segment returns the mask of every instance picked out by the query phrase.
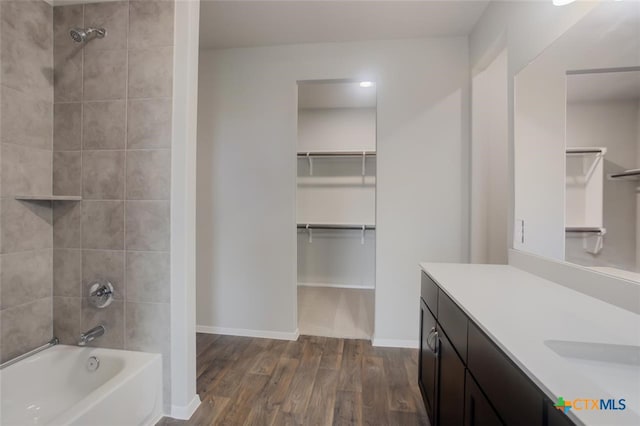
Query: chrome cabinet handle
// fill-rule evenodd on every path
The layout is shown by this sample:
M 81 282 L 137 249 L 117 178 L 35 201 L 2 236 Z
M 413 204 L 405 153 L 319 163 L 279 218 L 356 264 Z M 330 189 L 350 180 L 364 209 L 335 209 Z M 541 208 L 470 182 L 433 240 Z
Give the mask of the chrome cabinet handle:
M 433 352 L 435 353 L 435 349 L 431 344 L 432 337 L 436 332 L 437 334 L 436 329 L 434 325 L 430 330 L 426 340 L 427 347 Z

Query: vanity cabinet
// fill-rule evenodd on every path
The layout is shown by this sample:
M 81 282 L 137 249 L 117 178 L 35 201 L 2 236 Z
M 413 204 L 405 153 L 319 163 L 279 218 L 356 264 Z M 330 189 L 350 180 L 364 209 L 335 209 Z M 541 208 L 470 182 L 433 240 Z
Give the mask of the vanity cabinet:
M 572 425 L 572 421 L 560 411 L 556 410 L 546 396 L 520 369 L 464 312 L 427 274 L 422 273 L 420 308 L 421 312 L 419 374 L 418 381 L 432 426 L 465 425 L 471 426 L 500 425 L 526 425 L 531 426 Z
M 436 389 L 437 357 L 436 348 L 432 346 L 435 340 L 436 324 L 435 318 L 431 313 L 424 301 L 421 299 L 421 314 L 419 366 L 419 386 L 421 390 L 426 408 L 429 415 L 429 420 L 432 425 L 435 424 L 435 401 Z
M 465 389 L 464 426 L 501 426 L 504 424 L 500 419 L 497 413 L 476 382 L 467 370 L 466 374 Z

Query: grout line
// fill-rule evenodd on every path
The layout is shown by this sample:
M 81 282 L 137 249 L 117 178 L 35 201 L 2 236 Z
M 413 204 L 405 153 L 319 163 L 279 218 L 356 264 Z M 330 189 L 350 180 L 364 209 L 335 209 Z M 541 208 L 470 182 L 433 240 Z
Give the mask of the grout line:
M 85 107 L 84 102 L 81 102 L 80 105 L 80 175 L 80 192 L 81 196 L 84 195 L 84 181 L 83 177 L 84 165 L 84 156 L 83 152 L 84 144 L 84 135 Z M 84 76 L 85 68 L 84 63 L 85 59 L 84 48 L 81 51 L 81 88 L 80 99 L 84 101 Z M 83 214 L 84 209 L 83 202 L 80 201 L 80 239 L 79 243 L 82 250 L 83 246 L 83 237 L 84 233 Z M 84 277 L 84 272 L 83 257 L 81 253 L 80 266 L 80 284 L 79 293 L 81 297 L 83 295 Z M 84 316 L 83 304 L 81 298 L 80 307 L 80 311 L 78 329 L 82 332 Z M 82 27 L 84 27 L 85 15 L 85 6 L 83 3 L 82 8 Z
M 124 134 L 124 146 L 125 146 L 123 179 L 124 183 L 124 192 L 123 197 L 128 199 L 127 170 L 127 164 L 128 156 L 127 151 L 129 143 L 129 125 L 128 121 L 129 97 L 129 50 L 131 11 L 131 5 L 129 2 L 127 5 L 126 41 L 125 64 L 125 91 Z M 128 291 L 127 274 L 127 258 L 126 254 L 127 244 L 127 205 L 125 201 L 123 208 L 123 245 L 125 250 L 123 264 L 124 271 L 123 276 L 123 287 L 122 292 L 124 296 L 123 311 L 123 349 L 129 348 L 127 334 L 127 295 Z
M 174 97 L 165 97 L 161 96 L 157 97 L 149 97 L 131 98 L 127 98 L 125 94 L 125 97 L 121 98 L 105 99 L 84 99 L 68 101 L 56 101 L 52 103 L 57 104 L 65 104 L 88 103 L 104 103 L 122 101 L 144 101 L 167 100 L 172 100 Z

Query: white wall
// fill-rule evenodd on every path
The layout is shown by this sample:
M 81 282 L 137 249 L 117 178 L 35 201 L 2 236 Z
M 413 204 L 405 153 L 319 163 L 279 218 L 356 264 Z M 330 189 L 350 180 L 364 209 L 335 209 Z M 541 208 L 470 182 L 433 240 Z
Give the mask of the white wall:
M 567 120 L 566 141 L 568 147 L 607 147 L 607 152 L 604 158 L 604 176 L 626 170 L 636 168 L 636 160 L 638 153 L 638 136 L 637 132 L 638 102 L 628 100 L 572 103 L 567 104 Z M 566 239 L 566 261 L 587 266 L 610 266 L 632 271 L 636 271 L 636 190 L 637 182 L 618 180 L 610 180 L 605 178 L 603 182 L 604 200 L 604 226 L 607 230 L 602 251 L 598 255 L 593 255 L 584 250 L 582 238 L 567 234 Z
M 295 202 L 296 180 L 296 81 L 352 78 L 376 81 L 378 93 L 377 122 L 377 213 L 375 339 L 378 344 L 417 345 L 418 327 L 419 261 L 466 261 L 468 190 L 468 55 L 466 38 L 433 39 L 288 46 L 210 51 L 201 53 L 198 160 L 198 324 L 204 326 L 294 333 L 296 326 Z
M 509 187 L 507 105 L 507 54 L 505 49 L 485 70 L 475 75 L 472 81 L 472 138 L 471 149 L 472 153 L 471 178 L 471 263 L 481 263 L 507 264 L 508 259 L 508 223 L 509 201 L 508 193 Z
M 171 195 L 171 357 L 171 413 L 165 413 L 175 418 L 188 419 L 198 407 L 200 400 L 196 392 L 196 346 L 195 342 L 196 320 L 195 316 L 196 294 L 196 228 L 195 224 L 196 212 L 196 144 L 198 76 L 199 18 L 200 4 L 199 0 L 176 1 L 175 10 L 174 34 L 175 40 L 172 134 Z
M 319 151 L 375 151 L 376 114 L 376 108 L 327 108 L 325 109 L 303 109 L 298 111 L 298 152 Z M 371 88 L 364 88 L 361 90 L 376 90 Z

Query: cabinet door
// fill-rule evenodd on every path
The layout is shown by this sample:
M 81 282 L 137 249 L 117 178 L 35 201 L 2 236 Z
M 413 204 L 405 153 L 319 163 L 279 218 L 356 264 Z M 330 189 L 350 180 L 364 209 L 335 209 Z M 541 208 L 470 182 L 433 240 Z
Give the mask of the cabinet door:
M 466 426 L 502 426 L 503 424 L 497 414 L 468 371 L 466 372 L 465 394 L 465 412 L 464 417 Z
M 439 369 L 438 386 L 439 390 L 438 395 L 438 421 L 435 423 L 442 426 L 458 426 L 463 424 L 464 413 L 465 387 L 465 367 L 446 335 L 439 329 L 438 334 Z
M 425 405 L 431 424 L 435 424 L 436 392 L 437 355 L 435 351 L 435 341 L 436 321 L 424 302 L 421 299 L 420 351 L 419 358 L 419 383 L 425 403 Z

